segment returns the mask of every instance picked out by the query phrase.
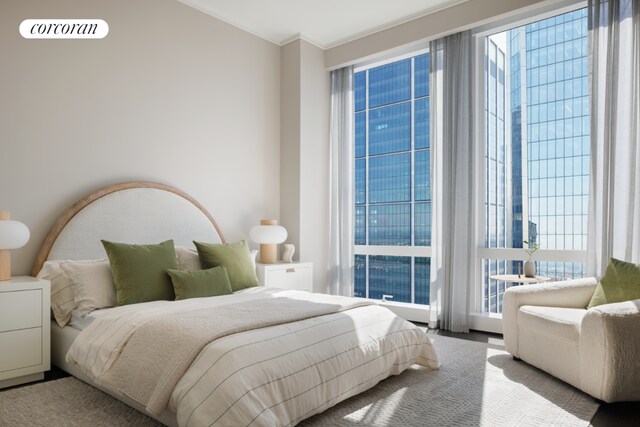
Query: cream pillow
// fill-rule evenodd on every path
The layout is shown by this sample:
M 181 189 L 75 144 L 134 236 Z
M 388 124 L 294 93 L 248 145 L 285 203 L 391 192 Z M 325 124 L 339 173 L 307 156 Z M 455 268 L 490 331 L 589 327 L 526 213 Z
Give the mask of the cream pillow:
M 179 270 L 184 271 L 191 271 L 200 270 L 201 268 L 199 257 L 197 251 L 184 247 L 178 246 L 175 248 L 177 264 Z
M 77 313 L 82 316 L 96 309 L 111 307 L 116 306 L 116 294 L 115 287 L 112 276 L 110 264 L 108 260 L 98 260 L 94 261 L 68 261 L 61 264 L 62 269 L 71 280 L 73 284 L 75 293 L 75 301 Z
M 201 266 L 199 256 L 196 250 L 187 248 L 188 247 L 175 246 L 178 269 L 182 271 L 189 271 L 202 270 Z M 249 252 L 254 271 L 256 267 L 256 259 L 258 252 L 257 250 L 253 250 Z
M 75 301 L 74 288 L 71 281 L 61 268 L 62 261 L 47 261 L 36 277 L 50 281 L 51 285 L 51 307 L 55 320 L 60 327 L 64 327 L 70 320 L 75 306 Z

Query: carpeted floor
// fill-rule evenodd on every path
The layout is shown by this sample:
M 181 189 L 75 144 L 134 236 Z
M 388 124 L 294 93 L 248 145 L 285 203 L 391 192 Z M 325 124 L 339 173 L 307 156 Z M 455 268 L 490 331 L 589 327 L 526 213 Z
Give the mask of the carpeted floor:
M 522 362 L 515 361 L 505 352 L 490 345 L 440 336 L 431 336 L 444 364 L 439 371 L 411 369 L 396 377 L 389 378 L 371 389 L 303 422 L 303 426 L 552 426 L 587 426 L 598 407 L 591 397 Z M 19 388 L 0 393 L 0 425 L 21 426 L 157 426 L 156 422 L 105 394 L 73 378 L 69 377 L 57 380 Z
M 0 426 L 25 427 L 84 427 L 93 426 L 97 427 L 126 426 L 160 426 L 163 425 L 119 401 L 73 377 L 67 377 L 58 380 L 45 382 L 29 386 L 17 388 L 0 393 Z

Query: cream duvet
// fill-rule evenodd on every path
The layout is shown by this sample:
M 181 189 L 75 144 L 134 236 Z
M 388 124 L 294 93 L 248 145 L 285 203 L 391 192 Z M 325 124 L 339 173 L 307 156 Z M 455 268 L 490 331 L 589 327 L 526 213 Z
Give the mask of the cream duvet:
M 179 426 L 280 426 L 293 425 L 371 387 L 389 375 L 398 374 L 415 363 L 434 369 L 439 367 L 438 358 L 426 334 L 416 327 L 371 301 L 294 291 L 256 288 L 249 291 L 226 296 L 178 301 L 161 301 L 114 308 L 98 318 L 78 336 L 67 355 L 67 360 L 75 364 L 94 381 L 143 405 L 151 414 L 160 414 L 167 408 L 176 413 Z

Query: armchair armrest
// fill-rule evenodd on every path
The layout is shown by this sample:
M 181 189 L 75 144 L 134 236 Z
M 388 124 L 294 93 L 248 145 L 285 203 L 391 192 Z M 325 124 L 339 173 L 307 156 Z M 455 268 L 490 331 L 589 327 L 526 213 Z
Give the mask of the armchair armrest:
M 619 401 L 640 400 L 640 327 L 640 299 L 625 302 L 601 305 L 588 310 L 581 324 L 580 353 L 581 388 L 595 397 L 607 402 Z
M 525 305 L 576 308 L 586 308 L 597 286 L 597 280 L 592 277 L 579 279 L 513 287 L 506 290 L 503 301 L 503 333 L 506 350 L 514 356 L 519 358 L 518 345 L 518 333 L 517 314 L 520 307 Z

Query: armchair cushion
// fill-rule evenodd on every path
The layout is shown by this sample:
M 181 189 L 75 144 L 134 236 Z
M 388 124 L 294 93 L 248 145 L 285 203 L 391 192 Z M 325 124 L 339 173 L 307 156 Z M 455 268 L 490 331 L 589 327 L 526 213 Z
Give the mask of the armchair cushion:
M 640 299 L 640 265 L 635 264 L 611 258 L 605 273 L 598 284 L 589 304 L 587 308 L 590 308 L 605 304 L 615 303 Z
M 517 357 L 521 357 L 518 346 L 519 340 L 518 313 L 520 307 L 525 305 L 532 306 L 561 307 L 584 309 L 587 305 L 594 292 L 597 282 L 596 278 L 584 278 L 566 281 L 511 287 L 504 293 L 503 308 L 503 327 L 505 346 L 508 352 Z
M 522 306 L 519 311 L 518 316 L 518 321 L 519 327 L 537 330 L 544 334 L 552 335 L 557 338 L 578 344 L 580 335 L 580 326 L 583 318 L 587 311 L 583 309 L 552 307 L 528 306 Z

